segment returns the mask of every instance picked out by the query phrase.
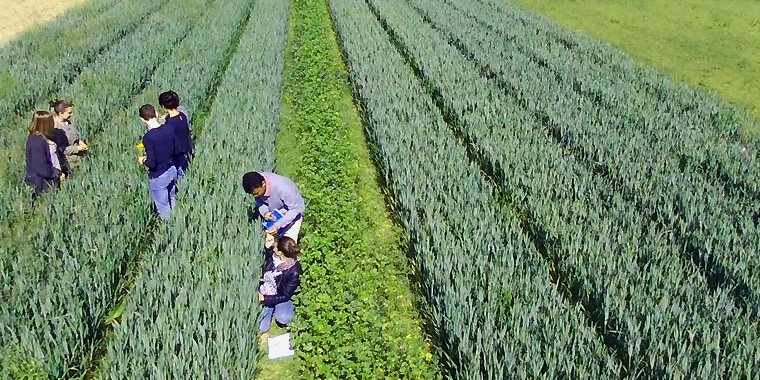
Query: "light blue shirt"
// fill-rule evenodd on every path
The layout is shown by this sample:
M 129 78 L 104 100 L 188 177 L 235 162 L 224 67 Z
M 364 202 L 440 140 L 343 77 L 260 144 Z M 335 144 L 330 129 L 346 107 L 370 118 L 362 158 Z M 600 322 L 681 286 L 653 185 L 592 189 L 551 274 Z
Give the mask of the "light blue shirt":
M 274 173 L 262 172 L 260 174 L 265 178 L 266 184 L 266 192 L 264 196 L 256 197 L 257 208 L 259 212 L 263 217 L 266 213 L 278 210 L 285 215 L 273 225 L 279 229 L 290 227 L 292 223 L 301 218 L 305 210 L 305 203 L 296 184 L 288 178 Z

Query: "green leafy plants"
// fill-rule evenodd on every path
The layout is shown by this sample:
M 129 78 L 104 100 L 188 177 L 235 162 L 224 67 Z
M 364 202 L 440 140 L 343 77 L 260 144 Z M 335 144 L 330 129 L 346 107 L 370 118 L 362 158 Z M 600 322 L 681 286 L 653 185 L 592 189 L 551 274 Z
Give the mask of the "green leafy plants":
M 443 365 L 453 379 L 532 378 L 620 378 L 622 363 L 605 345 L 578 305 L 571 304 L 551 282 L 549 266 L 540 253 L 541 246 L 532 240 L 516 214 L 498 203 L 496 190 L 480 173 L 480 167 L 470 160 L 466 150 L 452 133 L 438 108 L 395 47 L 368 5 L 364 1 L 336 0 L 329 3 L 351 73 L 352 83 L 365 114 L 368 133 L 375 148 L 380 172 L 391 190 L 394 209 L 408 235 L 424 294 L 431 307 L 431 320 L 438 345 L 443 352 Z
M 278 139 L 277 171 L 295 180 L 308 204 L 302 231 L 303 252 L 301 262 L 305 269 L 297 302 L 293 331 L 301 378 L 310 379 L 332 378 L 349 379 L 417 379 L 436 378 L 437 367 L 425 340 L 407 278 L 411 274 L 408 260 L 399 246 L 397 234 L 384 218 L 386 210 L 374 179 L 374 169 L 364 143 L 364 134 L 346 82 L 346 71 L 334 36 L 326 3 L 297 0 L 291 6 L 291 36 L 285 72 L 283 126 Z M 261 376 L 272 377 L 265 371 Z
M 577 60 L 579 67 L 558 71 L 574 58 L 560 56 L 574 45 L 572 40 L 550 52 L 541 51 L 547 44 L 540 38 L 549 27 L 534 26 L 526 19 L 517 20 L 513 28 L 487 28 L 477 21 L 488 17 L 482 12 L 463 18 L 465 4 L 454 6 L 420 0 L 409 1 L 366 1 L 370 9 L 442 113 L 454 135 L 459 136 L 479 169 L 497 184 L 500 199 L 522 216 L 533 241 L 545 250 L 544 257 L 551 262 L 568 300 L 583 307 L 585 316 L 622 364 L 627 377 L 654 377 L 703 376 L 716 378 L 738 373 L 752 378 L 757 350 L 744 344 L 757 338 L 757 321 L 752 315 L 753 296 L 738 296 L 730 286 L 708 286 L 704 271 L 688 251 L 688 238 L 697 237 L 697 219 L 705 224 L 726 223 L 713 233 L 725 235 L 735 230 L 745 240 L 734 239 L 732 260 L 748 263 L 755 259 L 745 253 L 754 243 L 752 216 L 757 205 L 738 195 L 733 210 L 729 200 L 696 170 L 689 169 L 688 154 L 680 170 L 677 160 L 667 159 L 667 149 L 642 150 L 649 137 L 639 132 L 605 129 L 615 123 L 613 117 L 596 118 L 603 112 L 624 114 L 624 110 L 588 103 L 582 60 Z M 616 101 L 625 104 L 627 92 L 619 92 Z M 715 129 L 735 128 L 735 124 L 716 124 Z M 743 270 L 738 276 L 739 280 L 755 275 Z M 734 212 L 712 214 L 722 206 Z M 709 245 L 703 260 L 711 261 Z M 597 94 L 597 102 L 612 93 Z M 746 221 L 731 225 L 731 217 Z M 679 108 L 679 113 L 689 116 L 689 112 Z M 531 30 L 522 34 L 520 25 Z M 602 80 L 604 73 L 592 73 Z M 722 115 L 730 119 L 731 109 Z M 663 90 L 668 83 L 660 80 Z M 719 245 L 729 250 L 730 244 Z

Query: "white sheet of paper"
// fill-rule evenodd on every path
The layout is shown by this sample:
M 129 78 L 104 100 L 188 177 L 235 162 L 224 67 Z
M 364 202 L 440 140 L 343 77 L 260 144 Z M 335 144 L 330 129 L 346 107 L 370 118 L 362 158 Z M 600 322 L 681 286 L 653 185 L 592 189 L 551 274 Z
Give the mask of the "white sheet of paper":
M 288 333 L 276 337 L 268 338 L 268 357 L 270 360 L 283 357 L 292 356 L 295 352 L 291 349 L 290 344 L 290 334 Z

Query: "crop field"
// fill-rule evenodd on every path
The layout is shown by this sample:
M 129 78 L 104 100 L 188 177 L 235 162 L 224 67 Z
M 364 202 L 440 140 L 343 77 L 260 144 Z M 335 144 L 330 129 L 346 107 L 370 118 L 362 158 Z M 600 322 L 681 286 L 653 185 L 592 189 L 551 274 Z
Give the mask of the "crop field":
M 519 0 L 515 2 L 541 12 L 565 26 L 608 42 L 646 64 L 665 71 L 675 78 L 719 93 L 729 101 L 748 109 L 756 118 L 760 118 L 760 94 L 755 90 L 760 84 L 760 45 L 753 43 L 760 38 L 760 2 L 749 0 L 640 0 L 629 1 L 611 0 L 606 1 L 588 0 L 565 1 L 561 0 Z M 754 129 L 746 132 L 754 134 L 760 132 Z
M 0 153 L 0 377 L 12 379 L 467 379 L 752 379 L 760 377 L 760 147 L 752 106 L 682 83 L 599 40 L 569 30 L 549 18 L 505 0 L 132 0 L 93 0 L 51 22 L 23 33 L 0 50 Z M 293 323 L 260 336 L 258 326 L 263 234 L 252 216 L 253 197 L 241 191 L 240 176 L 250 170 L 278 172 L 296 181 L 307 203 L 301 243 L 304 272 Z M 178 202 L 167 224 L 157 220 L 135 146 L 146 129 L 137 118 L 137 108 L 171 88 L 190 112 L 196 153 L 179 187 Z M 24 182 L 24 151 L 29 115 L 55 97 L 74 101 L 74 120 L 92 151 L 60 189 L 34 202 Z M 268 360 L 265 338 L 288 331 L 293 337 L 295 358 Z

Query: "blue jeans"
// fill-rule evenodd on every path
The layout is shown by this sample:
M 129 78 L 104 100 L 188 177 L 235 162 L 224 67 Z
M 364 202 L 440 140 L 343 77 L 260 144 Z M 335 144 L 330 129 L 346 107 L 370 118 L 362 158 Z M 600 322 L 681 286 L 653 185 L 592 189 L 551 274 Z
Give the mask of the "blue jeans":
M 168 220 L 169 212 L 174 206 L 176 191 L 177 170 L 173 166 L 158 177 L 150 180 L 150 189 L 159 217 L 164 221 Z
M 262 334 L 267 332 L 270 328 L 272 316 L 274 313 L 275 320 L 283 325 L 289 323 L 292 319 L 294 315 L 294 305 L 292 301 L 289 301 L 277 304 L 274 307 L 263 306 L 263 314 L 260 321 L 260 331 Z

